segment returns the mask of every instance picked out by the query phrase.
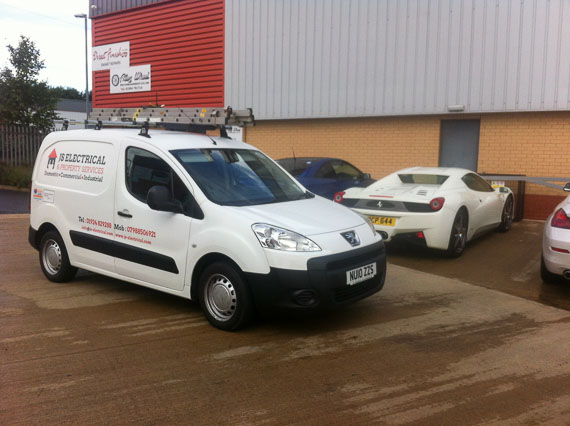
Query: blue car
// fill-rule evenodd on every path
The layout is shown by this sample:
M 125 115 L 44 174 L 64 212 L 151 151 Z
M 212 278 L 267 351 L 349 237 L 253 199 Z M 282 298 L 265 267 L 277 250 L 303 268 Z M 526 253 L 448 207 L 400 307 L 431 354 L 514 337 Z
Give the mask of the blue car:
M 336 193 L 351 187 L 366 187 L 376 181 L 371 178 L 369 173 L 364 173 L 351 164 L 343 160 L 334 158 L 301 157 L 299 158 L 288 158 L 277 160 L 277 163 L 292 175 L 305 187 L 312 192 L 325 198 L 332 199 Z

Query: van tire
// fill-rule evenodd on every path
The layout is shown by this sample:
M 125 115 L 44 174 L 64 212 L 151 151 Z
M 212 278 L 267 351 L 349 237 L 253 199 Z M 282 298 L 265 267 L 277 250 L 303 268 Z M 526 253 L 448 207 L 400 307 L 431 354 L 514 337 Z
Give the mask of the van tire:
M 254 309 L 249 289 L 239 270 L 228 263 L 224 262 L 215 262 L 205 268 L 199 280 L 199 297 L 200 305 L 207 319 L 214 327 L 228 331 L 234 331 L 244 327 L 250 322 L 253 317 Z
M 71 266 L 65 245 L 59 233 L 55 229 L 45 233 L 40 240 L 39 251 L 39 257 L 41 268 L 44 274 L 50 281 L 57 282 L 65 282 L 71 280 L 75 275 L 77 271 L 76 267 Z

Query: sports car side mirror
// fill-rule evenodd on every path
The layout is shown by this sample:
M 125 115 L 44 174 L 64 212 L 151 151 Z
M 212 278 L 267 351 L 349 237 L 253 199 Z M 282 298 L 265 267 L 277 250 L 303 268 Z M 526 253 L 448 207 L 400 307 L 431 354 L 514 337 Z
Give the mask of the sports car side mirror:
M 500 193 L 508 193 L 509 191 L 507 187 L 500 187 L 499 190 Z
M 570 181 L 568 184 L 567 182 L 563 189 L 564 191 L 569 192 L 570 192 Z

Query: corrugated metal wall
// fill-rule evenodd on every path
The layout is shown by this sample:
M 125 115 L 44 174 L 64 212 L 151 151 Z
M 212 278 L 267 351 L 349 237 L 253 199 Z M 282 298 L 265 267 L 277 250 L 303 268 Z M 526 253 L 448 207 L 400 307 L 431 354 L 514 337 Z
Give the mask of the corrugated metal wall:
M 120 11 L 133 8 L 147 5 L 168 0 L 89 0 L 90 8 L 90 16 L 91 18 L 99 16 L 106 14 Z
M 349 116 L 368 116 L 447 113 L 449 105 L 464 105 L 464 112 L 570 110 L 570 0 L 226 0 L 226 36 L 225 103 L 237 108 L 252 107 L 258 119 Z
M 93 46 L 103 45 L 125 41 L 130 41 L 130 66 L 151 64 L 152 91 L 110 95 L 109 70 L 97 71 L 93 73 L 93 104 L 94 108 L 115 107 L 137 107 L 156 103 L 180 107 L 207 106 L 224 106 L 224 27 L 225 9 L 224 0 L 180 0 L 166 2 L 92 19 Z

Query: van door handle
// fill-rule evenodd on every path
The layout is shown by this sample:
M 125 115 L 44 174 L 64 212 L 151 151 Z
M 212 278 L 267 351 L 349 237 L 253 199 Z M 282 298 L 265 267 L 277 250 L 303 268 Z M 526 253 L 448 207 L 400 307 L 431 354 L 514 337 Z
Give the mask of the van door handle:
M 125 210 L 123 211 L 118 211 L 117 214 L 122 217 L 128 218 L 132 218 L 132 215 Z

